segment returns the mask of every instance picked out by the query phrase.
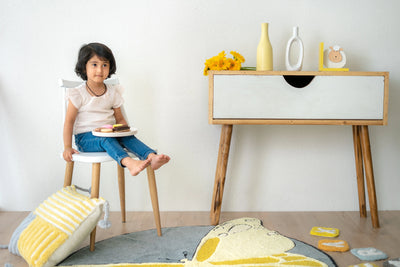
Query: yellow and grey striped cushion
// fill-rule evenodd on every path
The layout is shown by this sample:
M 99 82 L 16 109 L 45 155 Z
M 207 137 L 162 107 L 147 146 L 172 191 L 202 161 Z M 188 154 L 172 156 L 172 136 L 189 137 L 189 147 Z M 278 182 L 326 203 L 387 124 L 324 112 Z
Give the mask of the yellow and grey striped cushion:
M 37 267 L 54 265 L 66 257 L 77 247 L 96 225 L 101 215 L 101 208 L 105 201 L 101 198 L 97 199 L 92 199 L 77 192 L 74 186 L 62 188 L 46 200 L 34 211 L 36 217 L 21 234 L 18 244 L 18 249 L 20 253 L 29 264 L 31 266 Z M 78 232 L 79 236 L 71 237 Z M 51 258 L 55 253 L 55 257 Z

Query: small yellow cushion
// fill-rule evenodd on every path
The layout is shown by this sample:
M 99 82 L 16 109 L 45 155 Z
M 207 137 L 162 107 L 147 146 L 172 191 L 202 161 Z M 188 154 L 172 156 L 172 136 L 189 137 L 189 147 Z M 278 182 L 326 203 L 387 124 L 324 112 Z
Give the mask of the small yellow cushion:
M 41 204 L 34 212 L 36 217 L 25 229 L 21 234 L 18 243 L 18 249 L 21 255 L 28 263 L 31 267 L 54 266 L 72 253 L 89 234 L 93 230 L 101 216 L 104 199 L 98 199 L 90 198 L 77 192 L 74 186 L 70 186 L 62 189 L 51 196 Z
M 313 227 L 310 232 L 311 235 L 321 236 L 328 237 L 335 237 L 339 236 L 339 229 L 335 228 L 319 227 Z

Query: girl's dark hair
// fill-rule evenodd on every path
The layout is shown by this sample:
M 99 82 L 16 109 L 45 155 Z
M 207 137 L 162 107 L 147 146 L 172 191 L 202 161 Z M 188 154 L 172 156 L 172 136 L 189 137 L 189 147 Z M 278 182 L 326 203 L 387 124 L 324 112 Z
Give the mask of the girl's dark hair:
M 78 60 L 75 69 L 76 74 L 84 80 L 87 80 L 86 67 L 87 62 L 95 55 L 105 60 L 109 61 L 110 67 L 108 78 L 116 72 L 116 66 L 115 59 L 112 52 L 106 45 L 99 43 L 88 43 L 90 44 L 83 45 L 80 50 L 78 56 Z

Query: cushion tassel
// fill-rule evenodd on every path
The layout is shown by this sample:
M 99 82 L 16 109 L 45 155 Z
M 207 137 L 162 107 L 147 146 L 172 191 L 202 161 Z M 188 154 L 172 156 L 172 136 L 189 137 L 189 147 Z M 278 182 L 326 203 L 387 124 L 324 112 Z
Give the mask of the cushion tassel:
M 80 187 L 76 185 L 74 185 L 76 189 L 80 190 L 81 191 L 86 192 L 90 194 L 91 194 L 91 187 L 88 188 L 90 189 L 87 189 Z
M 98 222 L 98 226 L 101 228 L 106 229 L 111 227 L 111 222 L 109 220 L 109 205 L 108 201 L 105 201 L 103 208 L 104 212 L 104 218 Z

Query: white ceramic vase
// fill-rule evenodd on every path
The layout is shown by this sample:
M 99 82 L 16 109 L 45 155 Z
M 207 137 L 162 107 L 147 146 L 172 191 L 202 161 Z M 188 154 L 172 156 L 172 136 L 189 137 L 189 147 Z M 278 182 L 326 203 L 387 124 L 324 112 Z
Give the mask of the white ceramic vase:
M 304 55 L 304 46 L 302 41 L 298 33 L 298 28 L 297 26 L 293 28 L 293 35 L 289 40 L 287 44 L 286 51 L 286 57 L 285 61 L 286 69 L 290 71 L 300 71 L 302 68 L 303 61 Z M 293 65 L 291 64 L 290 59 L 291 52 L 292 46 L 296 41 L 297 43 L 299 48 L 297 62 Z

